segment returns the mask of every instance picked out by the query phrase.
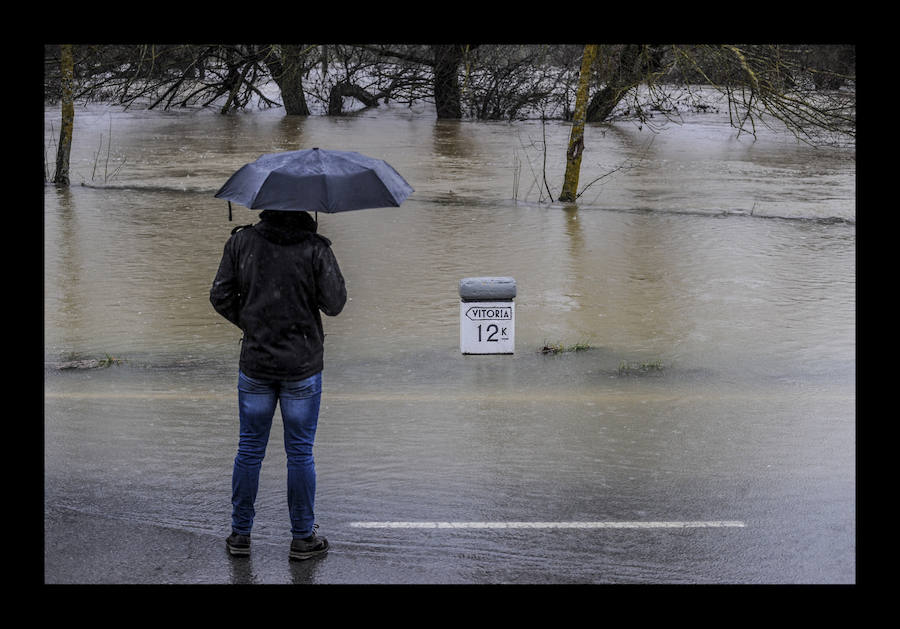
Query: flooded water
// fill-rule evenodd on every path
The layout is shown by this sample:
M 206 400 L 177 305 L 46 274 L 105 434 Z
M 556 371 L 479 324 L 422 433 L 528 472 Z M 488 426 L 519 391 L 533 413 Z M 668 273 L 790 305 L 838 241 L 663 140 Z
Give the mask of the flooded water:
M 90 107 L 76 111 L 71 188 L 44 190 L 45 503 L 48 508 L 223 537 L 230 522 L 230 470 L 237 438 L 235 386 L 240 333 L 211 309 L 207 293 L 231 228 L 255 221 L 256 213 L 235 205 L 231 224 L 226 203 L 212 196 L 233 171 L 264 153 L 314 147 L 353 150 L 389 161 L 417 190 L 402 207 L 317 216 L 346 276 L 350 300 L 339 318 L 326 318 L 326 372 L 317 450 L 319 522 L 336 549 L 303 579 L 313 582 L 561 583 L 580 582 L 852 582 L 855 578 L 855 341 L 856 247 L 855 154 L 853 148 L 813 148 L 772 132 L 738 139 L 723 117 L 702 114 L 656 133 L 627 124 L 587 127 L 581 185 L 615 170 L 585 191 L 577 206 L 548 203 L 541 189 L 542 140 L 546 134 L 549 191 L 559 194 L 568 129 L 565 124 L 441 122 L 426 110 L 384 108 L 342 118 L 293 118 L 271 110 L 223 117 L 212 112 L 142 112 Z M 512 276 L 517 282 L 515 355 L 466 357 L 459 353 L 458 281 L 470 276 Z M 680 534 L 640 531 L 376 531 L 350 526 L 364 521 L 634 521 L 741 520 L 745 528 Z M 275 429 L 264 466 L 253 543 L 280 549 L 285 538 L 284 455 Z M 240 577 L 253 582 L 296 582 L 281 555 Z M 45 147 L 52 163 L 59 111 L 45 111 Z M 558 355 L 539 353 L 546 344 L 583 342 L 592 349 Z M 235 581 L 226 565 L 221 572 L 180 575 L 176 581 Z M 117 360 L 108 368 L 58 369 L 74 359 Z M 70 579 L 92 582 L 116 579 L 89 570 Z M 47 581 L 67 579 L 48 568 Z

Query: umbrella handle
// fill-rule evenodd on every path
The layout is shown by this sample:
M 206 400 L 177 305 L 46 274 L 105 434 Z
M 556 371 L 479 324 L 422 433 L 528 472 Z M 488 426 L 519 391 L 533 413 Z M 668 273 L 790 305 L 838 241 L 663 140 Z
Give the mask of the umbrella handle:
M 233 221 L 232 220 L 232 211 L 231 202 L 229 201 L 228 200 L 229 218 L 229 222 Z

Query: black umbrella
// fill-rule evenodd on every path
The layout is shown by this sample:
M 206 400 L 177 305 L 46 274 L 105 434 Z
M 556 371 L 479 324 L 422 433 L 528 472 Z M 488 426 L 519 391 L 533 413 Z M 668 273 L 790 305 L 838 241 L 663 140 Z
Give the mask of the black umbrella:
M 229 201 L 229 220 L 231 220 L 231 200 L 251 209 L 327 212 L 332 213 L 361 209 L 399 206 L 414 190 L 387 162 L 350 151 L 314 149 L 266 154 L 238 169 L 214 196 Z

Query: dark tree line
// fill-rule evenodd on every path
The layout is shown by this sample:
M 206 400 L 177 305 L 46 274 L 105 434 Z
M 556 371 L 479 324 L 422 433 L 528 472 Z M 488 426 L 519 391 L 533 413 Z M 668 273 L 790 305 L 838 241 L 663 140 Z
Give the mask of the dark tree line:
M 47 102 L 106 101 L 128 108 L 166 109 L 190 107 L 216 107 L 223 114 L 250 107 L 283 107 L 287 115 L 339 115 L 389 102 L 402 104 L 433 103 L 436 118 L 485 120 L 552 119 L 572 121 L 576 113 L 576 91 L 586 86 L 586 104 L 578 112 L 577 124 L 629 119 L 644 123 L 710 107 L 703 85 L 719 95 L 735 129 L 755 135 L 758 125 L 776 121 L 804 140 L 815 142 L 825 135 L 855 138 L 855 48 L 851 45 L 680 45 L 658 44 L 575 45 L 428 44 L 426 45 L 302 44 L 147 44 L 46 46 L 44 86 Z M 594 50 L 590 64 L 582 65 L 585 50 Z
M 350 106 L 374 107 L 383 102 L 432 102 L 438 118 L 509 120 L 524 118 L 571 119 L 582 53 L 582 45 L 427 45 L 249 44 L 133 45 L 73 45 L 75 101 L 101 100 L 154 109 L 216 106 L 223 114 L 253 105 L 264 107 L 283 106 L 288 115 L 309 115 L 314 110 L 329 116 L 345 114 Z M 602 122 L 621 116 L 639 117 L 672 108 L 668 93 L 673 86 L 713 85 L 733 101 L 760 112 L 778 113 L 784 95 L 819 102 L 825 92 L 841 90 L 845 110 L 839 111 L 834 101 L 824 111 L 833 118 L 810 119 L 836 128 L 851 121 L 845 103 L 855 87 L 855 47 L 848 45 L 600 45 L 593 68 L 587 122 Z M 45 92 L 49 101 L 60 98 L 59 46 L 46 46 Z M 280 103 L 263 86 L 272 80 L 278 87 Z
M 466 47 L 449 45 L 380 47 L 356 45 L 250 44 L 222 45 L 74 45 L 75 101 L 100 100 L 117 103 L 126 107 L 139 106 L 147 109 L 216 106 L 224 114 L 253 104 L 264 107 L 283 106 L 288 115 L 311 115 L 309 101 L 315 101 L 323 113 L 334 116 L 346 113 L 345 98 L 354 98 L 368 108 L 388 100 L 399 100 L 405 102 L 430 101 L 436 104 L 438 117 L 461 118 L 458 71 Z M 52 102 L 61 97 L 60 46 L 47 46 L 45 50 L 45 96 Z M 280 104 L 265 94 L 262 88 L 267 81 L 274 81 L 281 96 Z

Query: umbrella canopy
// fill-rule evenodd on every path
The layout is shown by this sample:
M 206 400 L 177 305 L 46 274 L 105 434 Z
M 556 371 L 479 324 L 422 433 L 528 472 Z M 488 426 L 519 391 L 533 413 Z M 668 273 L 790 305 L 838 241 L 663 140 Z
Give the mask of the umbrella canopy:
M 266 154 L 238 169 L 214 196 L 236 202 L 250 209 L 309 211 L 332 213 L 361 209 L 399 206 L 414 190 L 390 165 L 383 161 L 350 151 L 314 149 Z

